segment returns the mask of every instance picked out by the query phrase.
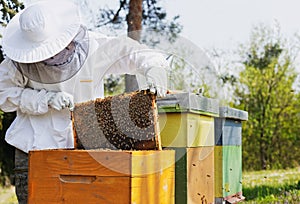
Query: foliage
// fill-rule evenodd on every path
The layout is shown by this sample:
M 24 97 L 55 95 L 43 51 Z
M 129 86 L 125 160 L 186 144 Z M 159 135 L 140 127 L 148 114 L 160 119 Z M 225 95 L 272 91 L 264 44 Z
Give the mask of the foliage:
M 19 0 L 1 0 L 0 3 L 0 9 L 2 16 L 0 22 L 2 26 L 6 26 L 6 25 L 12 18 L 15 14 L 24 8 L 24 7 L 23 3 L 18 1 Z
M 124 76 L 118 76 L 111 74 L 110 75 L 105 77 L 104 80 L 104 90 L 105 96 L 115 95 L 123 93 L 124 91 L 123 89 L 125 81 L 124 80 Z
M 300 173 L 299 168 L 284 170 L 273 170 L 249 172 L 243 172 L 243 193 L 246 198 L 246 203 L 300 203 Z
M 13 175 L 14 161 L 14 148 L 6 143 L 4 139 L 5 133 L 15 117 L 15 113 L 4 113 L 3 115 L 2 124 L 2 128 L 0 131 L 0 186 L 12 184 L 14 183 Z
M 296 145 L 300 138 L 298 125 L 300 121 L 299 113 L 300 109 L 299 99 L 299 95 L 293 91 L 293 86 L 296 80 L 297 74 L 295 70 L 294 59 L 282 38 L 270 28 L 259 26 L 254 29 L 249 47 L 245 47 L 241 54 L 244 58 L 243 62 L 244 66 L 244 70 L 240 72 L 239 85 L 236 87 L 235 94 L 236 99 L 235 104 L 238 108 L 248 111 L 249 119 L 243 126 L 243 163 L 244 169 L 264 169 L 285 168 L 299 165 L 299 146 Z
M 161 32 L 167 35 L 171 38 L 175 38 L 182 30 L 182 26 L 178 22 L 179 15 L 173 17 L 171 21 L 167 19 L 167 14 L 164 8 L 159 4 L 159 0 L 143 0 L 142 20 L 143 29 Z M 128 17 L 129 5 L 130 0 L 120 0 L 119 8 L 115 9 L 107 8 L 101 8 L 99 11 L 98 21 L 96 27 L 108 27 L 112 30 L 118 29 L 116 30 L 123 30 L 125 29 Z
M 7 26 L 6 25 L 15 14 L 19 11 L 24 8 L 24 7 L 23 3 L 22 3 L 17 0 L 1 0 L 0 3 L 0 10 L 2 15 L 0 20 L 0 24 L 3 26 Z M 3 54 L 0 50 L 0 63 L 4 58 Z M 0 46 L 1 51 L 2 50 L 2 46 Z
M 170 62 L 170 71 L 168 75 L 169 86 L 170 90 L 180 90 L 182 91 L 195 93 L 199 93 L 199 89 L 201 89 L 201 94 L 206 97 L 210 97 L 210 87 L 206 83 L 204 74 L 200 74 L 199 71 L 195 71 L 195 68 L 192 66 L 186 61 L 184 59 L 177 56 L 173 56 L 171 61 Z

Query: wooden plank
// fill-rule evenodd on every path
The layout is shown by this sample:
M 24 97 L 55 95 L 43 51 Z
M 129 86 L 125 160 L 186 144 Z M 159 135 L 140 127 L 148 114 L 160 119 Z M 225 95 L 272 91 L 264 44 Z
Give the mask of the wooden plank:
M 188 174 L 187 176 L 188 182 L 187 180 L 188 192 L 188 203 L 214 203 L 214 199 L 215 195 L 214 190 L 214 147 L 200 147 L 196 148 L 187 148 L 187 170 Z
M 175 160 L 175 151 L 165 150 L 163 151 L 138 151 L 132 152 L 132 189 L 131 193 L 132 197 L 132 203 L 142 204 L 153 203 L 161 204 L 170 203 L 174 203 L 174 190 L 175 184 L 174 180 Z
M 59 203 L 117 203 L 115 204 L 124 203 L 129 203 L 130 197 L 130 177 L 105 177 L 97 176 L 95 180 L 91 183 L 77 180 L 73 180 L 63 181 L 58 177 L 51 177 L 37 178 L 31 181 L 29 187 L 31 189 L 29 195 L 29 204 L 37 204 L 44 203 L 42 204 Z
M 161 130 L 160 135 L 161 135 L 162 147 L 186 147 L 187 145 L 186 134 L 187 136 L 187 115 L 182 113 L 159 113 L 159 125 Z
M 35 204 L 44 203 L 48 204 L 53 203 L 60 203 L 61 201 L 61 188 L 59 179 L 56 177 L 38 177 L 32 178 L 29 174 L 28 193 L 28 203 L 31 204 Z
M 238 120 L 236 120 L 229 118 L 215 118 L 215 144 L 218 145 L 241 145 L 242 131 L 242 122 Z
M 110 176 L 126 176 L 130 175 L 131 169 L 131 157 L 130 153 L 126 152 L 112 151 L 99 151 L 65 150 L 42 150 L 40 151 L 31 151 L 29 154 L 31 162 L 29 162 L 30 167 L 33 171 L 29 172 L 31 177 L 37 177 L 46 176 L 50 177 L 53 175 L 63 174 L 64 175 L 77 175 L 77 174 L 89 176 L 101 175 Z
M 130 188 L 131 156 L 130 152 L 121 153 L 117 151 L 93 151 L 71 150 L 42 150 L 40 151 L 31 151 L 29 154 L 30 158 L 29 163 L 29 203 L 94 203 L 101 200 L 106 199 L 107 203 L 115 203 L 114 197 L 128 203 L 130 199 Z M 123 188 L 121 192 L 116 195 L 113 194 Z
M 223 198 L 232 196 L 238 193 L 242 192 L 242 151 L 241 146 L 216 146 L 215 149 L 215 196 L 218 198 Z
M 175 187 L 174 176 L 174 167 L 166 168 L 163 172 L 159 173 L 151 174 L 144 177 L 133 177 L 131 181 L 132 181 L 132 186 L 131 193 L 132 199 L 131 203 L 142 204 L 154 203 L 161 204 L 170 204 L 174 203 L 174 191 Z
M 149 174 L 153 174 L 161 172 L 168 168 L 172 167 L 174 166 L 175 156 L 175 151 L 173 150 L 165 150 L 161 151 L 132 151 L 132 157 L 131 176 L 134 177 L 143 177 L 148 175 Z
M 176 158 L 175 169 L 175 203 L 178 204 L 183 204 L 187 203 L 187 193 L 188 195 L 187 188 L 188 190 L 187 183 L 187 178 L 188 174 L 187 169 L 187 161 L 186 148 L 174 148 L 176 155 L 175 160 Z
M 242 122 L 237 120 L 227 119 L 226 118 L 225 124 L 223 130 L 223 134 L 224 136 L 223 141 L 223 145 L 241 145 L 242 133 Z
M 163 147 L 189 147 L 210 146 L 214 146 L 214 121 L 213 117 L 198 114 L 190 113 L 160 113 L 159 118 L 159 122 L 161 130 L 161 138 Z
M 62 182 L 62 190 L 63 188 L 62 196 L 63 200 L 67 203 L 117 203 L 115 204 L 122 203 L 129 203 L 130 199 L 130 177 L 104 177 L 99 177 L 91 184 L 78 183 L 74 183 Z
M 215 196 L 218 198 L 223 198 L 223 146 L 215 146 L 214 149 L 214 160 L 215 178 Z
M 240 192 L 242 192 L 242 151 L 241 146 L 223 146 L 223 196 L 225 197 L 236 194 Z
M 210 146 L 214 146 L 214 118 L 209 116 L 200 115 L 194 114 L 188 114 L 188 119 L 187 128 L 188 126 L 187 145 L 189 147 Z
M 29 168 L 29 204 L 41 203 L 45 204 L 52 203 L 129 203 L 174 203 L 174 184 L 175 153 L 173 150 L 153 151 L 128 151 L 72 150 L 42 150 L 40 151 L 32 151 L 29 153 L 30 157 Z
M 176 152 L 175 177 L 175 201 L 177 204 L 194 203 L 213 203 L 214 201 L 214 146 L 210 147 L 184 148 L 173 148 Z

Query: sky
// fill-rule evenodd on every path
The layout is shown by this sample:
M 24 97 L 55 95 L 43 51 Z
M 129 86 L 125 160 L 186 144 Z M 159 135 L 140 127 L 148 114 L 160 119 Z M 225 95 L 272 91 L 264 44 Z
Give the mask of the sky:
M 300 0 L 161 0 L 163 6 L 166 10 L 169 18 L 179 14 L 180 16 L 179 22 L 183 25 L 183 30 L 180 36 L 187 38 L 198 46 L 207 49 L 212 48 L 233 49 L 240 44 L 246 42 L 249 38 L 253 26 L 263 23 L 271 26 L 276 20 L 281 27 L 282 32 L 287 38 L 292 37 L 295 33 L 299 32 L 300 26 Z M 98 8 L 108 5 L 112 8 L 117 8 L 120 0 L 85 0 L 93 8 L 96 14 Z M 29 3 L 37 0 L 24 0 L 25 3 Z M 79 0 L 81 3 L 83 0 Z
M 253 26 L 263 23 L 271 26 L 276 20 L 281 27 L 282 32 L 286 37 L 290 37 L 300 30 L 300 0 L 184 0 L 173 0 L 164 2 L 169 15 L 179 14 L 182 23 L 184 27 L 182 35 L 186 37 L 200 46 L 207 48 L 213 47 L 225 49 L 234 47 L 241 43 L 246 42 L 249 38 Z

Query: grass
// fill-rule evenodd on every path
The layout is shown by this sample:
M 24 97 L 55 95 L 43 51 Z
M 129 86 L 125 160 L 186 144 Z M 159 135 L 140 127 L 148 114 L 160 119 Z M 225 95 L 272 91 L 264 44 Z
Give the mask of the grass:
M 299 168 L 286 170 L 278 170 L 270 171 L 272 170 L 263 171 L 247 172 L 243 172 L 243 193 L 246 198 L 245 203 L 252 204 L 264 203 L 273 204 L 286 204 L 300 204 L 300 166 Z
M 300 166 L 299 168 L 286 170 L 263 171 L 247 172 L 243 172 L 243 193 L 247 200 L 242 204 L 300 204 Z M 13 188 L 0 188 L 0 204 L 17 204 L 17 200 Z
M 18 204 L 17 199 L 15 194 L 14 189 L 13 187 L 3 187 L 5 188 L 0 187 L 0 204 Z

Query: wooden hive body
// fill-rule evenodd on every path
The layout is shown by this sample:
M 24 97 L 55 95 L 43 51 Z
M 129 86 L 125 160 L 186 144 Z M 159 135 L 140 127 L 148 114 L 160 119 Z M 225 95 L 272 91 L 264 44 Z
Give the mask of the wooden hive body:
M 42 150 L 40 151 L 32 151 L 29 153 L 30 157 L 29 170 L 29 204 L 75 203 L 84 204 L 104 203 L 129 204 L 137 203 L 141 204 L 145 203 L 170 204 L 174 203 L 174 166 L 175 154 L 173 150 L 155 151 L 117 151 L 83 150 Z
M 242 151 L 241 146 L 215 146 L 215 194 L 217 203 L 221 203 L 225 200 L 233 199 L 236 201 L 244 199 L 242 195 Z
M 170 96 L 165 99 L 158 100 L 160 134 L 163 147 L 175 150 L 176 154 L 175 173 L 175 204 L 181 204 L 206 203 L 214 203 L 215 196 L 214 191 L 214 116 L 218 116 L 218 106 L 214 100 L 188 93 L 183 93 L 178 95 Z
M 209 116 L 192 113 L 159 113 L 159 121 L 161 129 L 160 136 L 161 134 L 161 142 L 163 147 L 191 147 L 210 146 L 214 146 L 214 121 L 212 116 Z
M 210 204 L 214 203 L 214 152 L 213 147 L 182 148 L 174 148 L 176 152 L 175 177 L 175 204 L 182 204 L 205 203 Z
M 160 133 L 163 148 L 164 147 L 191 147 L 210 146 L 214 146 L 214 116 L 218 116 L 218 110 L 219 112 L 217 101 L 215 100 L 189 93 L 181 93 L 179 94 L 171 94 L 166 97 L 161 99 L 157 101 L 159 113 L 159 124 L 161 132 Z
M 235 203 L 241 201 L 245 199 L 242 194 L 242 121 L 248 120 L 248 113 L 244 111 L 228 107 L 220 107 L 219 111 L 221 116 L 215 118 L 215 181 L 215 196 L 216 204 L 221 204 L 225 201 L 229 203 Z

